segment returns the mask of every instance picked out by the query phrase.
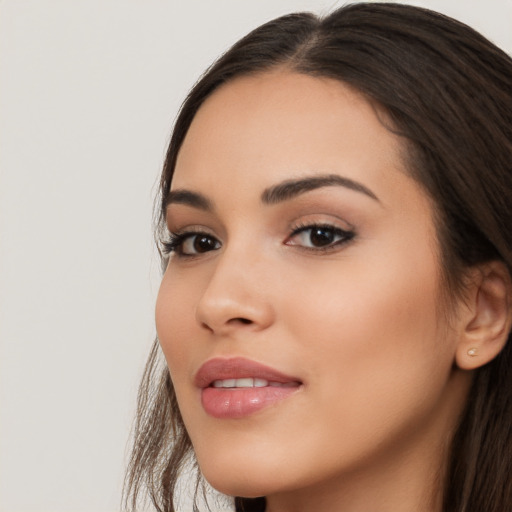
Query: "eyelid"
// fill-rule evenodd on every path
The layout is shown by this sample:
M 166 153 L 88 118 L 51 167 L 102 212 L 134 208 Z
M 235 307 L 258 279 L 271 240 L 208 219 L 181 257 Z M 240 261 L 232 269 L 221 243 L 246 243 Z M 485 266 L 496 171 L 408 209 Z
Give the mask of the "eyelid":
M 356 232 L 354 228 L 350 227 L 348 229 L 342 228 L 331 222 L 302 222 L 294 226 L 291 234 L 286 238 L 285 245 L 293 246 L 305 251 L 316 253 L 322 253 L 336 251 L 341 249 L 341 247 L 352 241 L 356 236 Z M 330 231 L 341 238 L 323 246 L 309 246 L 298 243 L 291 243 L 291 240 L 301 234 L 313 229 L 322 229 L 326 231 Z
M 356 235 L 356 231 L 352 225 L 344 220 L 338 218 L 334 220 L 331 215 L 328 221 L 325 215 L 309 215 L 287 227 L 288 234 L 284 241 L 284 245 L 293 246 L 300 250 L 317 253 L 340 250 L 342 246 L 352 241 Z M 203 225 L 187 225 L 178 229 L 173 230 L 168 226 L 167 240 L 161 240 L 162 252 L 166 257 L 174 253 L 178 258 L 189 259 L 200 257 L 210 252 L 218 250 L 222 247 L 222 242 L 217 235 L 213 234 L 211 229 Z M 333 235 L 333 241 L 326 240 L 325 245 L 315 245 L 314 241 L 310 240 L 311 244 L 292 240 L 299 235 L 315 228 L 325 230 Z M 184 244 L 188 242 L 195 236 L 204 236 L 214 241 L 215 246 L 209 249 L 207 244 L 204 251 L 192 246 L 184 250 Z
M 217 250 L 222 245 L 218 237 L 214 235 L 206 228 L 202 226 L 188 226 L 177 230 L 171 230 L 168 226 L 167 233 L 167 239 L 160 241 L 162 248 L 162 253 L 168 257 L 173 253 L 179 258 L 194 258 L 212 251 L 207 251 L 189 254 L 183 252 L 183 244 L 192 237 L 201 235 L 213 239 L 217 242 L 217 247 L 211 250 Z

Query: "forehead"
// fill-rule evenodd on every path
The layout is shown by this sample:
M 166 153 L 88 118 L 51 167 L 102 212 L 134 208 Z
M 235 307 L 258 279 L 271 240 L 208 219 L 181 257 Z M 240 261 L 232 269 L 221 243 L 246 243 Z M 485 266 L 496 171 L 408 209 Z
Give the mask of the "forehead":
M 220 87 L 203 104 L 193 120 L 178 156 L 172 188 L 191 188 L 200 187 L 211 190 L 226 176 L 229 189 L 252 186 L 260 190 L 278 181 L 316 172 L 341 174 L 352 179 L 376 181 L 393 179 L 393 173 L 405 171 L 401 156 L 402 144 L 398 137 L 385 128 L 381 121 L 381 114 L 364 96 L 343 83 L 332 79 L 315 77 L 283 70 L 279 70 L 235 79 Z

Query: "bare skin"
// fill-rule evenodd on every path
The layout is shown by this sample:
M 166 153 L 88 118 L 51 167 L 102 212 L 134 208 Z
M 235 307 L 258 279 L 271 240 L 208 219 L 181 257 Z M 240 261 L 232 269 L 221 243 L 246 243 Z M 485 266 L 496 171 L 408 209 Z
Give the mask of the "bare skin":
M 446 461 L 446 449 L 466 399 L 472 368 L 463 349 L 468 330 L 477 313 L 467 303 L 453 304 L 454 314 L 449 326 L 442 311 L 439 254 L 431 200 L 409 176 L 403 162 L 401 141 L 381 124 L 372 106 L 364 98 L 339 82 L 280 71 L 236 79 L 216 91 L 199 110 L 181 148 L 172 185 L 176 200 L 168 206 L 168 230 L 181 236 L 165 273 L 157 303 L 157 331 L 171 374 L 181 411 L 204 477 L 219 491 L 236 496 L 267 496 L 267 512 L 305 511 L 380 512 L 437 512 L 441 510 L 439 487 Z M 216 417 L 205 410 L 195 376 L 207 360 L 240 357 L 269 366 L 296 379 L 296 390 L 288 396 L 241 417 Z

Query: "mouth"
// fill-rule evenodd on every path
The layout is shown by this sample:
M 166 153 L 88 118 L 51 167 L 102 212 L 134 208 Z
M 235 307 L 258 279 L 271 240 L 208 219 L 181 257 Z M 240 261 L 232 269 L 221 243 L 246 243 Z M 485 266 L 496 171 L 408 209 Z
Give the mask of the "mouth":
M 255 377 L 255 378 L 250 377 L 248 378 L 232 379 L 214 380 L 210 387 L 219 388 L 231 389 L 240 388 L 246 388 L 277 387 L 295 387 L 301 383 L 295 382 L 282 382 L 270 381 L 260 378 Z
M 221 419 L 229 419 L 242 418 L 253 414 L 263 409 L 279 403 L 283 400 L 295 394 L 304 385 L 300 379 L 283 373 L 275 369 L 244 358 L 216 358 L 208 361 L 200 368 L 195 377 L 195 383 L 201 390 L 201 404 L 208 415 Z

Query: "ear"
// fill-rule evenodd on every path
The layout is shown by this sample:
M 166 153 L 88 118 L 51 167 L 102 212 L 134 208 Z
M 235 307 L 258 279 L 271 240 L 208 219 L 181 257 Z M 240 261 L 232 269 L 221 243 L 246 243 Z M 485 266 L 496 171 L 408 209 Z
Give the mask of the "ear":
M 497 261 L 493 261 L 474 268 L 471 272 L 470 279 L 469 292 L 466 296 L 464 313 L 460 319 L 462 320 L 461 336 L 456 350 L 455 361 L 458 367 L 465 370 L 472 370 L 484 365 L 496 357 L 506 344 L 512 324 L 512 286 L 511 277 L 504 263 Z

